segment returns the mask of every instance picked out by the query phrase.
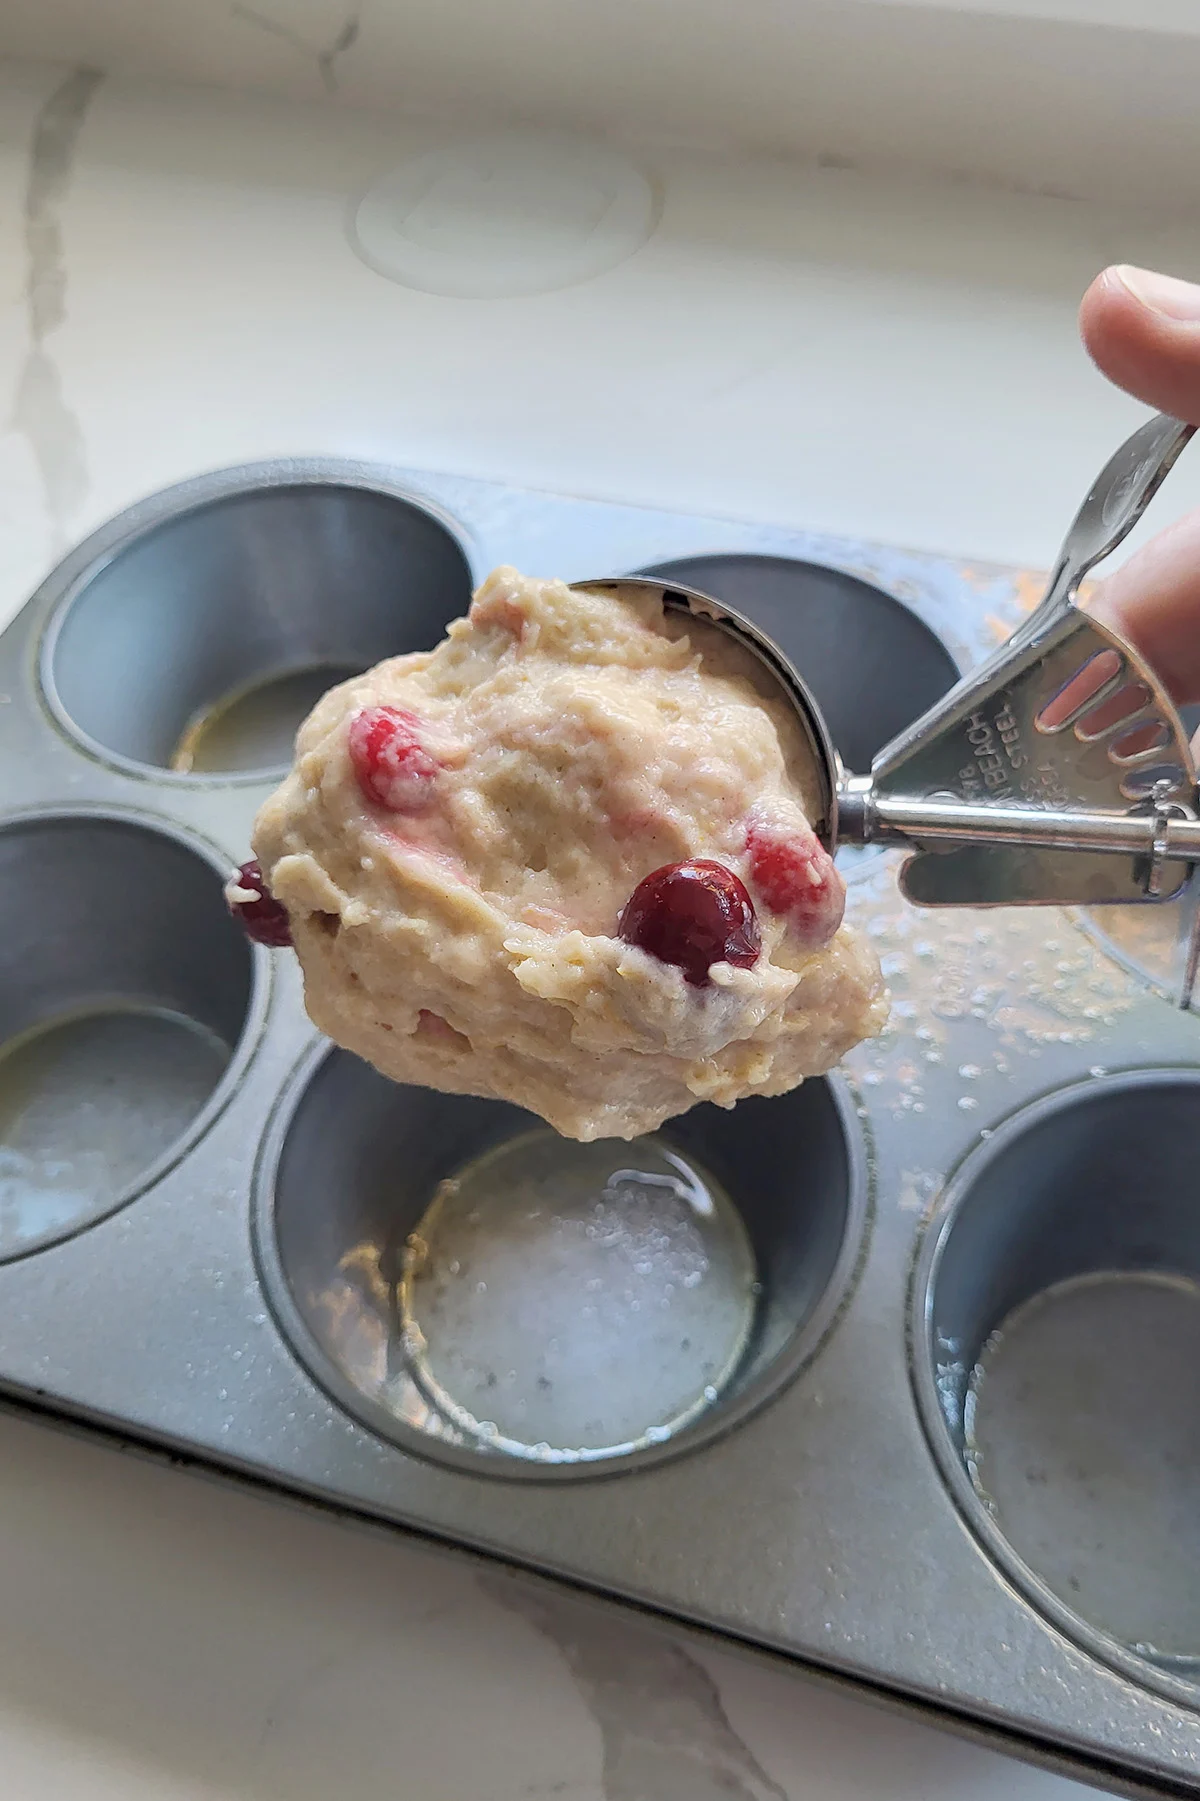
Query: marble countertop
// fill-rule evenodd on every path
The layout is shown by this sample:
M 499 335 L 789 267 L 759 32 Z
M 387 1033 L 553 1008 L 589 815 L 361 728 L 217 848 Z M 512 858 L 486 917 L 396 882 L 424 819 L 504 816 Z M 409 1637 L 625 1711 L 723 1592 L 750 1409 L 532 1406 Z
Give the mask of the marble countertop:
M 1135 413 L 1090 372 L 1073 336 L 1074 302 L 1095 268 L 1116 257 L 1198 270 L 1189 222 L 1014 192 L 639 144 L 631 152 L 653 179 L 658 223 L 642 250 L 587 282 L 510 299 L 464 300 L 396 285 L 354 256 L 345 227 L 354 197 L 398 162 L 467 128 L 441 121 L 11 63 L 0 79 L 0 619 L 10 616 L 67 545 L 135 497 L 199 470 L 270 455 L 326 452 L 496 476 L 593 495 L 759 517 L 963 554 L 1045 565 L 1080 495 Z M 186 1476 L 14 1419 L 0 1419 L 0 1788 L 8 1801 L 331 1801 L 385 1793 L 399 1801 L 718 1801 L 1065 1801 L 1084 1790 L 797 1676 L 427 1551 Z M 1172 508 L 1200 497 L 1194 465 L 1173 480 Z
M 0 51 L 27 57 L 73 57 L 115 74 L 209 82 L 224 88 L 378 108 L 468 106 L 477 117 L 529 117 L 608 132 L 647 124 L 686 143 L 833 159 L 840 165 L 934 166 L 1034 194 L 1123 197 L 1156 207 L 1164 193 L 1200 200 L 1200 117 L 1193 101 L 1200 74 L 1200 18 L 1193 0 L 837 0 L 737 0 L 500 0 L 160 0 L 6 0 L 0 18 Z
M 452 1557 L 338 1525 L 15 1421 L 0 1420 L 0 1788 L 8 1801 L 422 1801 L 1054 1801 L 1090 1792 L 832 1690 L 706 1645 L 674 1643 L 633 1620 L 470 1568 Z

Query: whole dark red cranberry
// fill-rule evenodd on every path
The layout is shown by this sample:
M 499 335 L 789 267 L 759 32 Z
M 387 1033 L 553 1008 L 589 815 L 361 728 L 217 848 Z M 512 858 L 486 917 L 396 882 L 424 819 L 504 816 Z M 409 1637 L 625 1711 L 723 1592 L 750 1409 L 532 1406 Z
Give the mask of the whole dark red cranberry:
M 359 786 L 367 800 L 396 813 L 413 814 L 425 811 L 433 802 L 433 784 L 442 766 L 421 741 L 419 717 L 404 709 L 382 705 L 361 709 L 351 718 L 348 734 L 349 754 Z
M 769 910 L 787 919 L 788 926 L 804 944 L 816 948 L 828 942 L 841 924 L 845 906 L 845 885 L 831 858 L 812 831 L 787 831 L 762 824 L 751 824 L 747 837 L 751 881 Z
M 753 903 L 744 885 L 732 871 L 718 862 L 696 859 L 660 867 L 640 881 L 619 917 L 618 934 L 622 940 L 680 969 L 691 986 L 706 985 L 711 964 L 724 961 L 742 969 L 753 966 L 760 954 L 761 940 Z
M 241 924 L 248 937 L 255 942 L 274 948 L 288 947 L 293 943 L 287 910 L 270 892 L 265 883 L 261 866 L 256 859 L 241 865 L 227 888 L 227 902 L 230 912 Z M 232 889 L 242 890 L 254 898 L 244 899 L 230 893 Z

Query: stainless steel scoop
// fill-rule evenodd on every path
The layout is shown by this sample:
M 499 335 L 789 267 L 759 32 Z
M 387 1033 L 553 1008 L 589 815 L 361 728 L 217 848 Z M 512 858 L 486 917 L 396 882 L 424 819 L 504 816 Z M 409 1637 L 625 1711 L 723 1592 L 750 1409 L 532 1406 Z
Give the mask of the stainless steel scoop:
M 1200 858 L 1196 773 L 1186 731 L 1160 679 L 1120 635 L 1082 610 L 1075 601 L 1081 580 L 1132 530 L 1194 429 L 1161 415 L 1144 425 L 1122 446 L 1097 479 L 1068 532 L 1043 601 L 1001 648 L 877 755 L 869 775 L 847 774 L 805 680 L 773 642 L 736 609 L 676 584 L 631 577 L 574 584 L 581 588 L 649 587 L 659 592 L 664 608 L 709 621 L 748 647 L 786 689 L 814 754 L 822 789 L 823 815 L 813 826 L 831 852 L 839 843 L 900 845 L 912 850 L 900 876 L 907 897 L 923 906 L 1089 904 L 1169 900 L 1182 890 Z

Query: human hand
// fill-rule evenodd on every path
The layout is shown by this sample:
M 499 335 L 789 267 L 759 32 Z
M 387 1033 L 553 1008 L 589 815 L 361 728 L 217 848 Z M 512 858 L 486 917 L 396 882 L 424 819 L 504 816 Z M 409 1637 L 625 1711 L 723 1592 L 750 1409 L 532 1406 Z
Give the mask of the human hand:
M 1080 329 L 1087 351 L 1108 379 L 1150 406 L 1200 427 L 1200 286 L 1128 266 L 1105 270 L 1090 286 L 1080 308 Z M 1137 646 L 1180 705 L 1200 701 L 1200 513 L 1197 509 L 1160 533 L 1101 583 L 1089 610 L 1112 624 Z

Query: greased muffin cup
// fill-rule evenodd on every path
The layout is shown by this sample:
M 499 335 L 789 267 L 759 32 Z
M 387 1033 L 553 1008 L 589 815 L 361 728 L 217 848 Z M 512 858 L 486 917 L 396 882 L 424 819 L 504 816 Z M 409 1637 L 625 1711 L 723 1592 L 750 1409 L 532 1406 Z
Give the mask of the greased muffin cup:
M 759 1407 L 813 1355 L 838 1314 L 862 1252 L 867 1213 L 865 1157 L 854 1107 L 841 1080 L 812 1080 L 779 1101 L 746 1101 L 731 1111 L 699 1106 L 646 1139 L 572 1144 L 512 1106 L 397 1086 L 344 1051 L 318 1052 L 298 1070 L 268 1135 L 256 1196 L 256 1243 L 266 1287 L 288 1339 L 321 1384 L 368 1425 L 401 1445 L 495 1476 L 579 1475 L 644 1463 L 696 1445 Z
M 1200 1592 L 1194 1579 L 1200 1545 L 1195 1499 L 1200 1481 L 1200 1417 L 1193 1378 L 1200 1349 L 1200 1218 L 1196 1123 L 1200 1116 L 1200 1070 L 1116 1073 L 1052 1094 L 1011 1118 L 968 1159 L 949 1186 L 924 1246 L 914 1290 L 913 1321 L 918 1392 L 932 1443 L 965 1515 L 1012 1578 L 1078 1642 L 1112 1659 L 1152 1686 L 1200 1679 Z
M 55 1241 L 108 1214 L 162 1174 L 203 1132 L 244 1071 L 263 1001 L 267 961 L 228 930 L 220 861 L 209 848 L 136 816 L 101 810 L 40 812 L 0 823 L 0 944 L 4 945 L 0 1005 L 0 1258 L 20 1255 Z
M 288 766 L 295 729 L 326 688 L 388 655 L 433 644 L 469 601 L 471 579 L 463 552 L 451 531 L 425 508 L 352 480 L 290 479 L 268 470 L 215 497 L 184 504 L 128 533 L 118 547 L 83 570 L 53 615 L 40 655 L 43 690 L 55 715 L 84 745 L 117 766 L 186 777 L 255 779 Z

